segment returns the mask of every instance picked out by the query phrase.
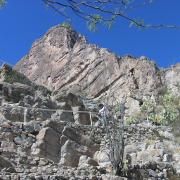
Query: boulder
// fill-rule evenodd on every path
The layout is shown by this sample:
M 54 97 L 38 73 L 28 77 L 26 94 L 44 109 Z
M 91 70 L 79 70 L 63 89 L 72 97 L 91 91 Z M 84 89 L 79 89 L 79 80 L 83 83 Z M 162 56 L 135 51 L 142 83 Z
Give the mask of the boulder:
M 99 147 L 91 138 L 86 135 L 82 135 L 80 130 L 80 132 L 77 131 L 79 130 L 71 127 L 66 126 L 63 131 L 62 134 L 69 138 L 70 139 L 78 143 L 79 144 L 89 147 L 89 150 L 93 152 L 92 153 L 99 149 Z
M 44 127 L 49 127 L 53 129 L 55 131 L 60 134 L 62 134 L 62 132 L 65 127 L 67 123 L 68 122 L 62 121 L 58 121 L 50 119 L 43 122 L 43 124 Z
M 98 164 L 94 159 L 89 157 L 85 155 L 82 155 L 79 159 L 79 164 L 78 165 L 79 167 L 90 166 L 98 166 Z
M 67 140 L 65 144 L 62 146 L 61 151 L 61 157 L 60 164 L 66 166 L 77 167 L 79 163 L 79 160 L 80 156 L 84 155 L 88 155 L 88 153 L 89 155 L 88 148 L 79 144 L 78 144 L 75 142 L 71 140 Z
M 109 158 L 108 153 L 109 153 L 107 149 L 105 150 L 98 151 L 94 154 L 94 158 L 101 167 L 105 167 L 108 168 L 111 164 L 111 162 Z
M 34 143 L 31 149 L 32 149 L 32 155 L 37 155 L 35 156 L 46 158 L 55 162 L 59 162 L 60 156 L 60 135 L 55 131 L 51 128 L 49 127 L 48 127 L 41 129 L 41 130 L 37 136 L 36 139 L 36 143 Z

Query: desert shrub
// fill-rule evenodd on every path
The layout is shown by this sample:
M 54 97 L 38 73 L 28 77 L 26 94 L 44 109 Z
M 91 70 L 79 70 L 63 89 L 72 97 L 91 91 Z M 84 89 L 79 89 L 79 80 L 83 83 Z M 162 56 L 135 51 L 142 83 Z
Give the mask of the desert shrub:
M 63 22 L 60 26 L 68 29 L 72 29 L 72 27 L 70 23 L 68 22 Z
M 4 81 L 10 83 L 18 82 L 24 84 L 31 85 L 32 84 L 30 80 L 25 76 L 22 74 L 20 74 L 20 73 L 13 70 L 12 71 L 5 74 L 4 77 Z
M 134 116 L 130 116 L 126 118 L 126 124 L 129 125 L 137 123 L 138 119 Z
M 163 95 L 159 97 L 158 104 L 155 100 L 149 99 L 145 101 L 144 102 L 141 108 L 141 112 L 143 113 L 145 118 L 152 122 L 157 124 L 166 125 L 171 124 L 175 122 L 179 119 L 180 114 L 179 110 L 180 106 L 180 97 L 175 97 L 170 91 L 166 91 Z

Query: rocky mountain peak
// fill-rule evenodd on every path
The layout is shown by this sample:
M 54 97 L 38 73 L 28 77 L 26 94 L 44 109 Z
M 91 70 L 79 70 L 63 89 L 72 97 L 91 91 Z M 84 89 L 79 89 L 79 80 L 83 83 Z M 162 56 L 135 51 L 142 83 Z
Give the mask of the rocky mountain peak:
M 52 28 L 47 32 L 45 36 L 46 38 L 46 42 L 49 42 L 49 45 L 60 48 L 61 47 L 63 46 L 69 48 L 67 49 L 72 49 L 76 43 L 81 43 L 85 41 L 85 37 L 78 33 L 71 27 L 60 25 L 59 25 Z
M 35 42 L 27 56 L 17 63 L 14 69 L 23 74 L 38 85 L 42 85 L 53 91 L 55 95 L 62 91 L 84 94 L 86 97 L 98 100 L 99 99 L 106 101 L 109 100 L 106 103 L 113 105 L 114 101 L 120 102 L 124 97 L 128 97 L 129 109 L 131 109 L 131 113 L 135 112 L 140 108 L 139 105 L 145 98 L 158 95 L 164 87 L 170 85 L 166 83 L 165 84 L 168 71 L 161 71 L 154 62 L 143 56 L 139 58 L 136 58 L 130 55 L 119 57 L 113 53 L 104 48 L 99 48 L 95 45 L 87 43 L 85 37 L 75 31 L 71 28 L 65 27 L 59 24 L 58 26 L 51 28 L 42 38 Z M 176 80 L 180 79 L 178 73 L 176 73 Z

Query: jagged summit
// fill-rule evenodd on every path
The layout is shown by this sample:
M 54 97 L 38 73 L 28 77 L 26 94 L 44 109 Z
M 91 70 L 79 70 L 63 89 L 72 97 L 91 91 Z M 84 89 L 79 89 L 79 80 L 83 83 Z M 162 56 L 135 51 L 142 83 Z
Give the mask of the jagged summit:
M 109 100 L 108 104 L 112 104 L 114 100 L 121 101 L 126 95 L 128 98 L 129 106 L 136 103 L 137 107 L 141 100 L 152 95 L 158 95 L 164 87 L 170 85 L 166 83 L 166 73 L 172 70 L 165 71 L 159 70 L 155 63 L 143 56 L 139 58 L 135 58 L 131 56 L 118 57 L 113 53 L 104 48 L 100 48 L 87 42 L 86 38 L 72 29 L 59 25 L 52 28 L 40 39 L 34 43 L 29 53 L 20 61 L 16 64 L 15 69 L 25 75 L 31 80 L 36 83 L 44 86 L 57 93 L 64 91 L 70 91 L 74 93 L 80 93 L 85 95 L 90 98 Z M 179 79 L 179 73 L 176 73 L 176 80 Z M 132 112 L 137 111 L 137 109 L 130 108 Z
M 33 43 L 32 47 L 30 51 L 21 61 L 16 64 L 15 69 L 21 72 L 27 76 L 32 80 L 39 84 L 42 84 L 53 90 L 58 90 L 65 83 L 59 84 L 55 83 L 54 78 L 58 79 L 61 75 L 68 77 L 65 73 L 74 73 L 70 71 L 73 69 L 75 70 L 77 66 L 77 75 L 79 73 L 78 69 L 81 70 L 83 66 L 87 66 L 87 63 L 91 64 L 96 58 L 98 62 L 98 58 L 102 60 L 102 56 L 108 56 L 102 53 L 105 53 L 111 55 L 107 50 L 103 49 L 99 49 L 96 45 L 88 44 L 86 38 L 72 29 L 59 25 L 52 28 L 41 38 Z M 44 79 L 38 78 L 42 75 Z
M 72 49 L 76 43 L 81 43 L 79 42 L 83 43 L 82 42 L 86 43 L 86 41 L 85 37 L 80 34 L 77 32 L 71 27 L 66 27 L 62 25 L 58 25 L 52 28 L 47 32 L 45 36 L 46 36 L 50 39 L 56 40 L 54 41 L 53 41 L 51 45 L 53 45 L 59 47 L 63 46 L 67 46 L 67 48 Z

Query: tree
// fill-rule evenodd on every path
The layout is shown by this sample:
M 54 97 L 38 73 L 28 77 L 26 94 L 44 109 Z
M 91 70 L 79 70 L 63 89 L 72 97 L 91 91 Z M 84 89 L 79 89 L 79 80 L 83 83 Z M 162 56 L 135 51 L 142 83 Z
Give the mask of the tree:
M 180 28 L 180 26 L 175 25 L 157 24 L 149 24 L 144 22 L 143 19 L 139 20 L 136 18 L 130 16 L 129 13 L 132 9 L 141 8 L 150 4 L 154 2 L 156 0 L 140 0 L 136 1 L 132 0 L 42 0 L 44 4 L 51 8 L 58 13 L 63 16 L 68 20 L 70 20 L 71 19 L 72 13 L 87 22 L 89 28 L 92 30 L 96 29 L 97 25 L 100 24 L 104 24 L 106 25 L 110 28 L 113 24 L 115 22 L 120 18 L 125 20 L 129 22 L 131 26 L 135 25 L 134 26 L 142 28 Z
M 118 114 L 112 111 L 109 115 L 109 116 L 106 115 L 102 117 L 103 122 L 104 126 L 105 134 L 105 143 L 104 147 L 108 156 L 112 166 L 113 174 L 118 175 L 122 175 L 124 164 L 123 166 L 124 150 L 124 124 L 125 108 L 126 100 L 120 103 L 117 104 L 118 112 Z M 117 118 L 115 118 L 115 113 L 116 115 Z
M 141 28 L 154 28 L 158 29 L 163 28 L 176 29 L 180 29 L 180 26 L 176 25 L 160 24 L 153 24 L 145 23 L 143 19 L 138 19 L 129 15 L 129 12 L 133 9 L 141 8 L 148 5 L 152 4 L 155 0 L 136 0 L 138 1 L 132 0 L 41 0 L 45 5 L 51 8 L 56 12 L 65 17 L 67 21 L 70 21 L 72 16 L 76 15 L 77 16 L 87 22 L 88 26 L 90 30 L 95 30 L 98 24 L 103 24 L 110 28 L 113 24 L 115 22 L 119 19 L 123 19 L 127 21 L 128 21 L 130 26 L 135 26 Z M 0 0 L 0 7 L 4 6 L 7 0 Z
M 0 0 L 0 7 L 3 7 L 5 4 L 5 0 Z

